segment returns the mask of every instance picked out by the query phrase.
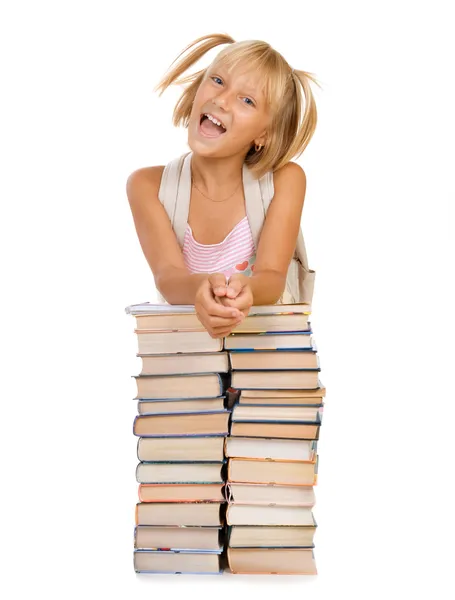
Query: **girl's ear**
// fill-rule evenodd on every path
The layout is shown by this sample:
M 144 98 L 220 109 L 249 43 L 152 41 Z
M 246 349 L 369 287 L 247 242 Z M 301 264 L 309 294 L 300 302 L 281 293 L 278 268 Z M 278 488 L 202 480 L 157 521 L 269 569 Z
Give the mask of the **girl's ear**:
M 254 139 L 254 144 L 257 146 L 264 146 L 267 139 L 267 132 L 265 129 L 262 134 L 258 137 Z

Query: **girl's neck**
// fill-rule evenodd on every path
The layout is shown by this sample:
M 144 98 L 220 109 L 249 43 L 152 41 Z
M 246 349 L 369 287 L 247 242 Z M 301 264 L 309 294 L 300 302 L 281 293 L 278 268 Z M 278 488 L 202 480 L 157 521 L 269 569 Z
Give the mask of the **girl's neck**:
M 200 156 L 193 153 L 191 159 L 191 168 L 194 182 L 197 187 L 203 191 L 210 197 L 217 197 L 228 193 L 234 189 L 239 183 L 242 177 L 242 172 L 244 160 L 244 156 L 234 156 L 223 158 L 213 158 Z

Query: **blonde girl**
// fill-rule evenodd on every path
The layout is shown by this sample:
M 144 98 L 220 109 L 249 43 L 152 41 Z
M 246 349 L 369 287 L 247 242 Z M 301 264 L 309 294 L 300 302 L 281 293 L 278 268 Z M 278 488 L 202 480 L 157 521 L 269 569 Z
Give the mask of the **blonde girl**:
M 246 316 L 252 305 L 286 302 L 284 293 L 288 268 L 296 247 L 306 189 L 306 177 L 302 167 L 291 160 L 301 155 L 315 132 L 317 112 L 309 80 L 319 85 L 311 73 L 292 68 L 282 56 L 266 42 L 257 40 L 236 42 L 228 35 L 214 34 L 202 37 L 188 45 L 172 64 L 157 88 L 162 93 L 172 84 L 185 85 L 184 90 L 175 107 L 173 124 L 187 127 L 191 176 L 191 187 L 188 216 L 183 244 L 179 244 L 170 219 L 159 197 L 165 166 L 144 167 L 134 171 L 128 178 L 126 189 L 138 237 L 145 257 L 153 273 L 156 287 L 164 300 L 171 304 L 194 304 L 199 319 L 212 337 L 225 337 Z M 242 173 L 245 167 L 257 180 L 268 173 L 273 174 L 274 195 L 267 212 L 256 249 L 246 213 Z M 208 67 L 185 76 L 186 71 L 209 51 L 220 45 L 225 45 Z

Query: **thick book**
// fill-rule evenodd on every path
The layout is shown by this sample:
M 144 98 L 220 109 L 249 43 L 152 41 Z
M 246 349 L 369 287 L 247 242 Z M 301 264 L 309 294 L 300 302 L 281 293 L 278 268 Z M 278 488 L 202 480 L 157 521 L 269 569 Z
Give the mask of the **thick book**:
M 194 484 L 190 483 L 149 484 L 143 483 L 139 484 L 138 494 L 140 502 L 185 502 L 208 501 L 217 501 L 222 502 L 225 498 L 223 492 L 224 486 L 224 482 L 215 484 L 209 483 Z
M 137 386 L 137 395 L 135 399 L 156 399 L 201 398 L 208 398 L 223 395 L 225 390 L 225 384 L 221 375 L 217 373 L 212 374 L 172 375 L 144 375 L 134 376 Z
M 229 358 L 232 369 L 237 371 L 242 370 L 256 370 L 260 371 L 273 370 L 288 370 L 311 369 L 316 369 L 320 368 L 320 364 L 314 339 L 312 341 L 313 347 L 308 349 L 286 350 L 233 350 L 229 351 Z
M 231 386 L 239 390 L 250 389 L 318 389 L 318 384 L 320 367 L 316 370 L 285 370 L 233 371 L 231 377 Z
M 173 305 L 162 303 L 157 303 L 143 302 L 136 304 L 130 305 L 124 309 L 126 313 L 134 316 L 139 315 L 146 315 L 154 317 L 173 315 L 196 315 L 195 309 L 194 305 Z M 249 311 L 249 315 L 290 314 L 311 314 L 311 304 L 307 303 L 294 303 L 292 304 L 279 304 L 252 306 Z
M 233 421 L 231 425 L 230 435 L 241 437 L 263 437 L 293 439 L 319 440 L 320 424 L 312 424 L 292 422 L 258 422 L 260 421 L 251 422 Z
M 224 444 L 225 454 L 226 457 L 269 459 L 270 460 L 299 460 L 303 461 L 314 460 L 317 452 L 317 442 L 308 440 L 291 440 L 285 439 L 263 438 L 233 437 L 230 436 L 225 438 Z
M 217 435 L 226 436 L 229 432 L 228 424 L 230 413 L 227 409 L 222 411 L 189 413 L 184 413 L 149 415 L 137 415 L 134 420 L 133 427 L 133 434 L 142 437 L 183 436 L 212 435 Z
M 314 490 L 314 486 L 294 486 L 277 484 L 237 483 L 227 482 L 225 491 L 228 503 L 245 504 L 294 506 L 313 507 L 316 501 Z
M 243 398 L 279 398 L 322 397 L 326 397 L 326 388 L 319 379 L 319 388 L 310 390 L 305 389 L 299 390 L 283 390 L 279 389 L 271 390 L 245 390 L 240 393 Z M 230 390 L 236 391 L 231 387 Z
M 250 389 L 240 390 L 231 387 L 226 390 L 227 403 L 230 407 L 237 402 L 240 404 L 259 405 L 321 405 L 326 394 L 326 390 L 319 379 L 318 384 L 318 388 L 301 390 L 283 390 L 279 389 L 263 390 Z
M 249 483 L 272 483 L 290 485 L 315 485 L 317 481 L 317 455 L 313 460 L 305 461 L 291 461 L 237 458 L 229 458 L 228 463 L 228 469 L 227 473 L 229 482 Z
M 180 374 L 219 373 L 225 373 L 229 371 L 229 361 L 228 352 L 219 352 L 202 353 L 158 354 L 150 356 L 137 354 L 142 360 L 142 369 L 140 375 L 169 375 Z
M 282 333 L 277 333 L 271 332 L 244 334 L 238 333 L 232 333 L 224 338 L 224 348 L 227 350 L 243 349 L 241 350 L 272 350 L 309 349 L 313 347 L 312 335 L 312 330 L 309 322 L 307 331 L 302 331 Z
M 223 447 L 225 437 L 215 436 L 175 437 L 139 437 L 137 445 L 137 459 L 142 462 L 175 461 L 189 461 L 194 462 L 199 461 L 222 462 L 224 457 Z
M 228 544 L 231 548 L 240 547 L 255 547 L 274 548 L 278 547 L 289 548 L 300 548 L 304 547 L 309 548 L 314 548 L 314 537 L 317 526 L 247 526 L 235 525 L 228 528 Z
M 160 503 L 151 503 L 136 503 L 136 525 L 147 525 L 202 526 L 214 526 L 223 525 L 224 521 L 223 514 L 223 503 L 219 502 L 195 502 L 173 503 L 171 507 L 168 502 Z
M 198 462 L 141 462 L 137 465 L 136 472 L 136 478 L 138 483 L 215 483 L 222 482 L 223 478 L 222 474 L 224 463 Z
M 193 412 L 210 412 L 222 410 L 224 409 L 225 396 L 220 396 L 213 398 L 189 398 L 171 399 L 167 398 L 161 399 L 157 399 L 139 400 L 137 406 L 138 410 L 138 414 L 163 414 Z
M 168 331 L 149 333 L 137 332 L 138 350 L 138 354 L 143 355 L 194 353 L 208 353 L 221 351 L 223 348 L 223 338 L 212 338 L 206 330 L 200 331 Z
M 251 332 L 255 333 L 264 332 L 284 332 L 306 330 L 308 326 L 308 321 L 309 313 L 258 314 L 249 314 L 246 318 L 232 330 L 237 333 L 244 333 Z M 186 314 L 167 314 L 145 315 L 136 315 L 136 333 L 149 333 L 166 330 L 185 331 L 205 330 L 205 328 L 199 320 L 195 312 Z
M 292 506 L 281 506 L 277 505 L 273 506 L 243 505 L 231 503 L 227 506 L 226 519 L 227 525 L 243 525 L 278 526 L 282 525 L 305 526 L 315 526 L 315 522 L 311 508 Z
M 141 526 L 136 526 L 134 532 L 134 546 L 136 549 L 149 550 L 182 550 L 206 552 L 220 552 L 223 548 L 223 530 L 221 526 L 210 527 L 190 526 L 181 527 L 177 526 L 163 526 L 143 525 Z
M 255 421 L 264 421 L 283 422 L 288 421 L 304 423 L 322 423 L 322 416 L 323 406 L 251 406 L 247 404 L 234 404 L 232 411 L 232 421 L 248 421 L 251 423 Z
M 317 575 L 317 570 L 313 550 L 309 548 L 236 548 L 228 547 L 227 552 L 227 556 L 230 570 L 234 573 L 243 574 L 264 574 Z
M 222 573 L 220 563 L 220 553 L 200 552 L 170 551 L 160 550 L 158 551 L 134 550 L 134 568 L 137 573 L 190 574 L 218 574 Z

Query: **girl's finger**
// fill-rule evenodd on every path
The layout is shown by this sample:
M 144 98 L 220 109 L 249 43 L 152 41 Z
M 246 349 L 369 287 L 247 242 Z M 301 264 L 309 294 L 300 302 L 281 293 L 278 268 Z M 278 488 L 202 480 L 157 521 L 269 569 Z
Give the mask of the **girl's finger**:
M 228 336 L 232 331 L 232 328 L 227 328 L 229 329 L 225 329 L 218 331 L 214 332 L 214 335 L 211 337 L 215 337 L 219 338 Z
M 214 316 L 228 318 L 237 318 L 239 315 L 239 311 L 235 307 L 233 308 L 228 307 L 216 301 L 211 294 L 210 289 L 202 295 L 201 304 L 205 310 L 210 316 Z
M 214 329 L 233 327 L 235 327 L 239 322 L 243 321 L 244 316 L 242 312 L 238 318 L 228 318 L 230 319 L 225 318 L 209 316 L 210 326 Z
M 208 279 L 212 290 L 214 295 L 222 297 L 226 295 L 226 278 L 224 274 L 220 273 L 210 274 Z
M 243 285 L 242 284 L 239 280 L 233 279 L 235 280 L 230 280 L 226 290 L 226 294 L 227 298 L 233 299 L 237 297 L 240 293 L 242 289 Z

